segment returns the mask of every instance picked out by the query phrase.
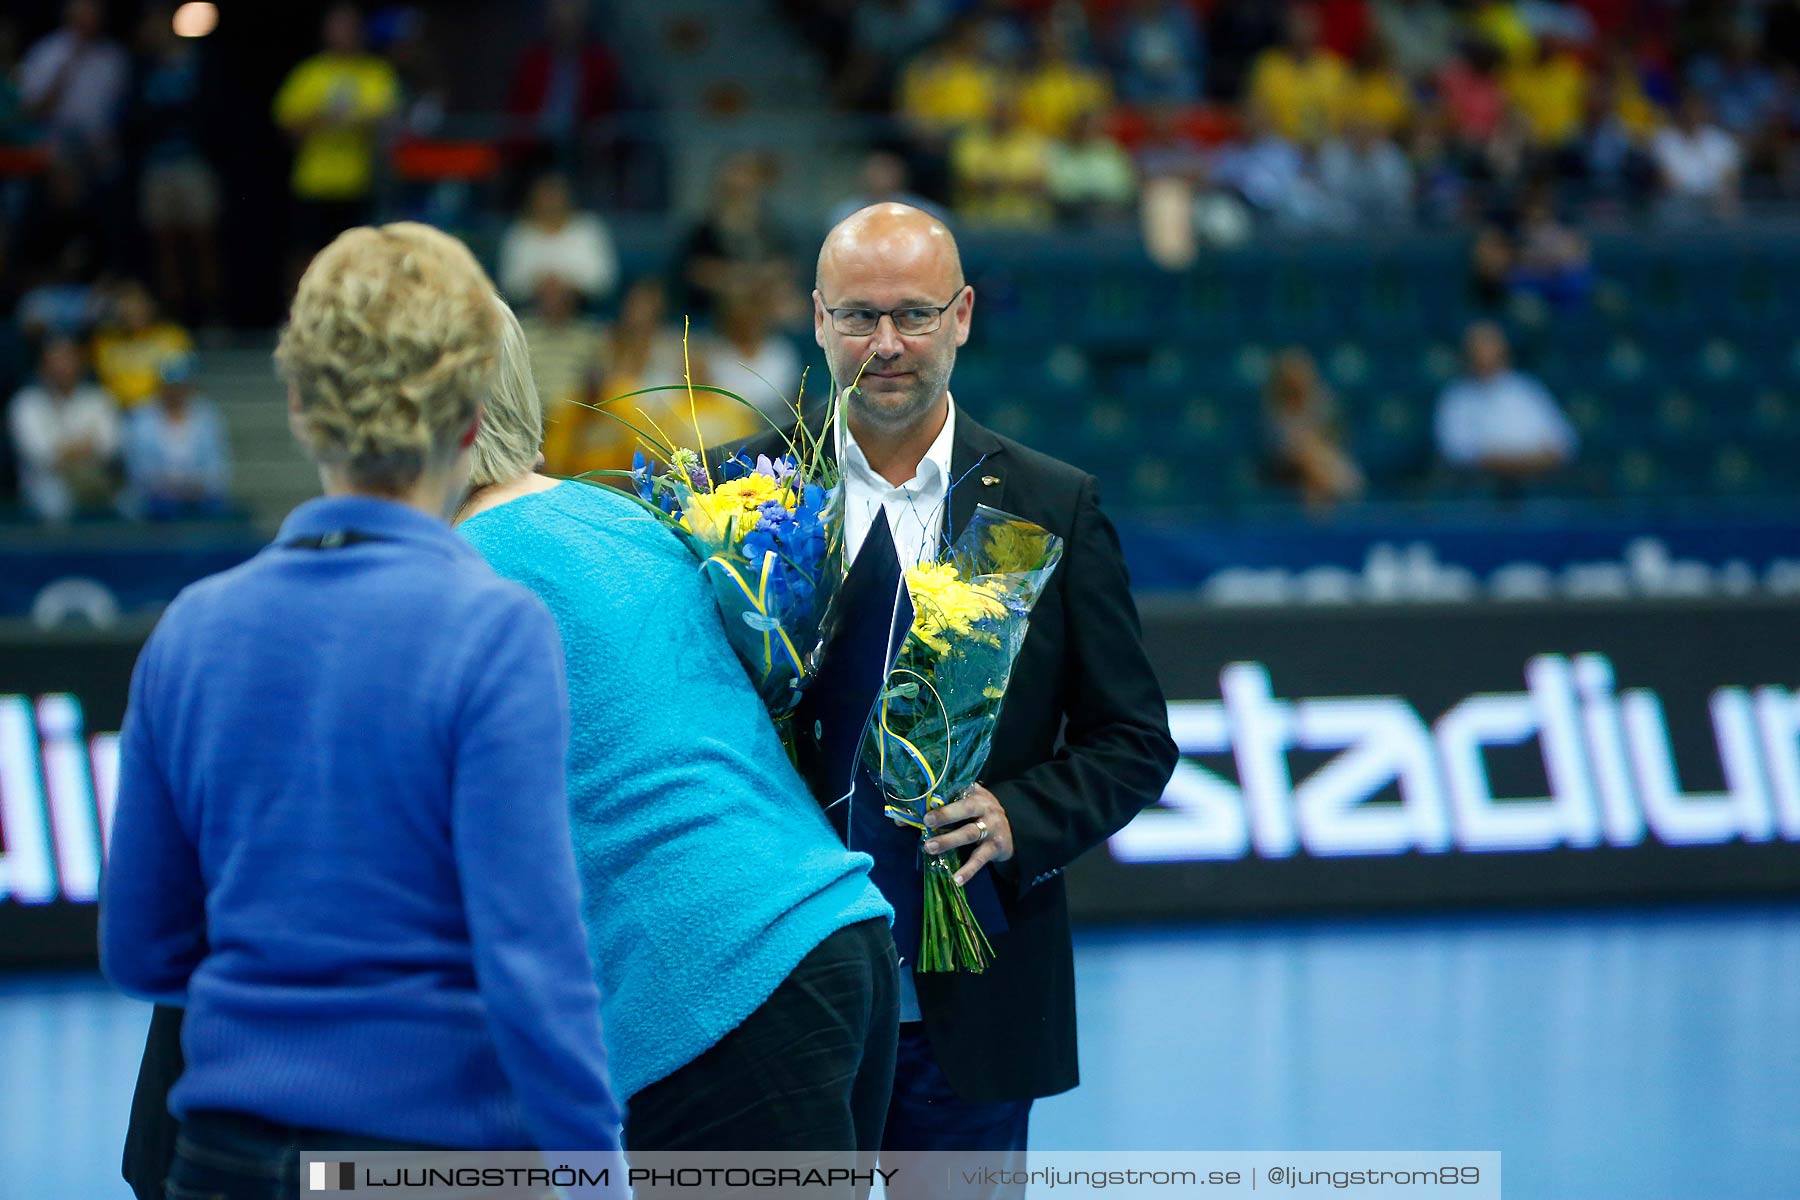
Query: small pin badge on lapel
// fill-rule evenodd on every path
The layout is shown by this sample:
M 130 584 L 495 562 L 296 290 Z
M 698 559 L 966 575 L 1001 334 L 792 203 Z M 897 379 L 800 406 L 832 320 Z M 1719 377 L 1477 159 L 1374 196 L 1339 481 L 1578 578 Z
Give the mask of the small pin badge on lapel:
M 982 485 L 990 487 L 999 484 L 1001 481 L 1000 477 L 989 475 L 984 475 L 981 479 Z

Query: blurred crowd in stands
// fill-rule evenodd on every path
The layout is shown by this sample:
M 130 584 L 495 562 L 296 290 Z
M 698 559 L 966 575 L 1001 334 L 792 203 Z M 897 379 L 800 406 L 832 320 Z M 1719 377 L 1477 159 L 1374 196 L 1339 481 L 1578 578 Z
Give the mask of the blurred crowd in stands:
M 162 317 L 147 287 L 137 280 L 123 279 L 92 290 L 75 312 L 36 301 L 19 312 L 25 350 L 35 353 L 35 369 L 12 396 L 6 412 L 6 439 L 12 450 L 19 499 L 28 515 L 51 522 L 124 515 L 153 521 L 231 517 L 236 511 L 230 499 L 231 462 L 223 420 L 206 398 L 195 393 L 196 356 L 191 335 L 180 325 Z
M 231 516 L 229 451 L 220 415 L 194 390 L 196 329 L 203 344 L 222 341 L 229 322 L 220 222 L 235 192 L 231 155 L 213 135 L 243 100 L 222 82 L 206 38 L 219 20 L 215 6 L 68 0 L 55 27 L 29 39 L 12 13 L 0 13 L 0 313 L 0 400 L 9 398 L 0 434 L 0 504 L 14 492 L 26 514 L 48 520 L 125 515 L 150 519 Z M 267 137 L 285 137 L 292 150 L 288 204 L 237 216 L 285 243 L 288 286 L 316 251 L 344 228 L 377 218 L 378 189 L 398 145 L 434 134 L 445 119 L 449 82 L 422 5 L 372 9 L 339 3 L 324 10 L 317 50 L 294 64 L 272 96 Z M 586 128 L 615 109 L 620 82 L 613 54 L 589 29 L 586 0 L 551 0 L 541 7 L 542 32 L 514 62 L 497 146 L 512 177 L 522 179 L 568 158 Z M 530 296 L 534 242 L 524 236 L 508 248 L 513 286 Z M 589 258 L 611 254 L 604 229 L 590 219 L 579 224 L 577 251 Z M 589 296 L 611 289 L 618 268 L 595 266 L 571 282 Z
M 1160 215 L 1197 207 L 1202 234 L 1230 240 L 1260 222 L 1286 230 L 1375 231 L 1516 216 L 1528 195 L 1550 186 L 1597 214 L 1645 214 L 1673 224 L 1732 220 L 1745 194 L 1779 199 L 1800 196 L 1800 2 L 1774 0 L 980 0 L 786 0 L 800 26 L 814 34 L 835 70 L 835 95 L 846 107 L 896 115 L 903 134 L 894 141 L 924 196 L 949 202 L 967 222 L 1035 230 L 1138 213 L 1141 202 Z
M 1499 323 L 1481 319 L 1464 332 L 1462 368 L 1438 395 L 1432 421 L 1433 445 L 1441 471 L 1447 476 L 1494 485 L 1502 493 L 1556 474 L 1572 464 L 1580 442 L 1574 427 L 1542 381 L 1514 368 L 1508 336 Z M 1271 364 L 1264 393 L 1264 475 L 1276 486 L 1291 490 L 1311 511 L 1321 512 L 1363 496 L 1367 481 L 1353 454 L 1333 393 L 1323 381 L 1311 353 L 1300 346 L 1282 349 Z
M 253 211 L 212 131 L 241 96 L 217 72 L 216 49 L 169 4 L 68 0 L 57 27 L 27 29 L 0 14 L 0 312 L 0 398 L 7 398 L 0 490 L 43 519 L 118 513 L 148 518 L 232 513 L 224 421 L 193 385 L 200 357 L 241 314 L 227 309 L 233 263 L 220 229 L 229 214 L 278 246 L 288 286 L 318 247 L 352 223 L 433 212 L 396 179 L 497 178 L 487 209 L 457 219 L 504 221 L 489 266 L 525 321 L 551 419 L 546 464 L 553 473 L 627 469 L 639 440 L 697 420 L 704 441 L 728 440 L 783 414 L 802 388 L 817 215 L 777 211 L 778 149 L 726 154 L 697 202 L 654 206 L 673 236 L 670 262 L 630 267 L 594 197 L 619 197 L 592 156 L 593 130 L 640 102 L 586 0 L 542 0 L 525 43 L 495 79 L 496 116 L 481 139 L 449 134 L 465 101 L 425 6 L 325 8 L 312 53 L 287 48 L 252 136 L 291 149 L 285 211 Z M 816 47 L 847 141 L 863 161 L 853 189 L 826 206 L 832 221 L 865 203 L 896 198 L 943 213 L 962 233 L 1139 230 L 1152 259 L 1174 269 L 1256 234 L 1353 236 L 1451 228 L 1470 236 L 1470 308 L 1503 317 L 1524 297 L 1552 313 L 1582 308 L 1595 287 L 1587 237 L 1610 223 L 1652 230 L 1729 225 L 1763 202 L 1800 198 L 1800 0 L 777 0 L 768 7 Z M 1512 369 L 1502 327 L 1479 323 L 1466 337 L 1467 375 L 1438 398 L 1438 458 L 1455 469 L 1511 480 L 1552 472 L 1576 453 L 1574 432 L 1542 385 Z M 1319 509 L 1365 490 L 1334 404 L 1307 352 L 1279 354 L 1266 393 L 1266 474 Z M 762 415 L 710 393 L 674 386 L 690 379 L 748 397 Z M 653 387 L 616 408 L 629 425 L 586 406 Z M 628 162 L 633 140 L 616 136 L 602 162 Z
M 619 260 L 606 226 L 596 213 L 578 210 L 569 180 L 557 172 L 539 176 L 500 243 L 495 275 L 506 296 L 518 307 L 532 352 L 536 382 L 547 407 L 546 467 L 557 475 L 630 468 L 639 440 L 717 443 L 747 436 L 791 415 L 802 388 L 803 362 L 794 334 L 811 320 L 799 254 L 768 203 L 773 161 L 765 154 L 749 152 L 729 156 L 717 170 L 706 207 L 680 236 L 669 276 L 651 275 L 622 283 Z M 727 390 L 755 405 L 752 409 L 710 390 L 689 391 L 688 382 Z M 590 315 L 599 310 L 615 312 L 607 323 Z

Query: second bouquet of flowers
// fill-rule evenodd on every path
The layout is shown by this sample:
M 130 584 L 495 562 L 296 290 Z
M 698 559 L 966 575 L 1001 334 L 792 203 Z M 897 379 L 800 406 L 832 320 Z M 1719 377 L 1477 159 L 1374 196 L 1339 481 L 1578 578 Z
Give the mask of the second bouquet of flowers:
M 1026 637 L 1030 612 L 1061 558 L 1062 540 L 1038 525 L 981 505 L 965 531 L 940 560 L 909 569 L 906 576 L 915 618 L 864 742 L 863 765 L 880 781 L 888 816 L 927 835 L 925 812 L 954 801 L 975 782 L 988 757 L 993 732 L 1016 658 Z M 924 918 L 917 970 L 981 972 L 992 958 L 992 948 L 953 877 L 961 861 L 955 851 L 923 856 Z

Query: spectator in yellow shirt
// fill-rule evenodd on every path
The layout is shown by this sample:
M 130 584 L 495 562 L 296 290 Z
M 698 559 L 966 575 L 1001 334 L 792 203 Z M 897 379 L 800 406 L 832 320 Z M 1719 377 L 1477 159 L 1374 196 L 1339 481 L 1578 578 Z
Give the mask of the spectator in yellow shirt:
M 937 48 L 927 51 L 907 65 L 900 81 L 898 111 L 923 139 L 940 141 L 991 116 L 997 105 L 1003 82 L 999 72 L 987 57 L 981 25 L 967 16 L 958 21 Z
M 93 364 L 98 381 L 123 409 L 130 409 L 157 394 L 161 384 L 160 369 L 165 359 L 193 351 L 191 335 L 178 324 L 161 318 L 150 291 L 139 281 L 128 280 L 117 286 L 112 297 L 112 320 L 93 337 Z
M 396 110 L 400 89 L 394 69 L 383 59 L 366 51 L 362 18 L 354 5 L 340 4 L 330 8 L 323 21 L 323 51 L 299 64 L 289 74 L 274 100 L 274 120 L 297 144 L 290 186 L 296 203 L 295 250 L 306 258 L 343 230 L 364 222 L 375 182 L 378 126 Z
M 1603 74 L 1611 101 L 1611 110 L 1622 126 L 1631 136 L 1644 142 L 1667 121 L 1667 114 L 1649 95 L 1644 85 L 1639 65 L 1629 48 L 1620 45 L 1610 52 Z
M 1511 102 L 1525 117 L 1535 141 L 1542 147 L 1555 148 L 1568 144 L 1579 133 L 1585 112 L 1589 82 L 1584 64 L 1576 55 L 1546 40 L 1541 44 L 1534 62 L 1509 67 L 1505 74 L 1505 88 Z
M 1050 226 L 1054 212 L 1048 188 L 1052 141 L 1025 122 L 1013 97 L 1003 97 L 992 120 L 965 129 L 952 144 L 950 159 L 953 203 L 958 214 L 973 224 L 1021 229 L 1041 229 Z
M 1341 127 L 1350 97 L 1350 73 L 1344 61 L 1321 44 L 1318 14 L 1303 4 L 1289 12 L 1287 43 L 1265 50 L 1256 60 L 1251 76 L 1250 97 L 1253 105 L 1266 114 L 1280 136 L 1306 146 L 1314 146 Z
M 1066 138 L 1088 114 L 1105 110 L 1111 101 L 1111 84 L 1103 73 L 1076 61 L 1070 51 L 1066 37 L 1055 23 L 1046 24 L 1041 40 L 1038 63 L 1025 79 L 1020 92 L 1019 107 L 1024 122 L 1050 139 Z
M 1477 7 L 1470 19 L 1471 26 L 1477 36 L 1500 51 L 1506 63 L 1517 66 L 1530 64 L 1537 56 L 1537 39 L 1517 4 L 1511 0 L 1489 0 Z
M 1378 38 L 1371 38 L 1366 44 L 1354 67 L 1348 88 L 1343 127 L 1355 125 L 1370 128 L 1389 138 L 1400 136 L 1411 123 L 1413 108 L 1412 91 L 1406 79 L 1396 70 L 1386 49 Z

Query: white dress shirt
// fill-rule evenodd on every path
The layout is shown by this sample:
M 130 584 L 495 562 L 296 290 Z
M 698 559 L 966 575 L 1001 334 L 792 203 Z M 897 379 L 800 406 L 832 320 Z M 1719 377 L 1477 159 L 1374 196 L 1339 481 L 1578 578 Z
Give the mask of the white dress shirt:
M 956 416 L 953 398 L 948 398 L 948 408 L 944 426 L 922 459 L 912 479 L 895 487 L 871 467 L 844 420 L 839 422 L 839 456 L 845 493 L 846 561 L 853 561 L 873 524 L 877 510 L 884 510 L 902 566 L 911 566 L 936 559 L 943 548 L 945 514 L 951 483 L 951 457 Z

